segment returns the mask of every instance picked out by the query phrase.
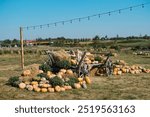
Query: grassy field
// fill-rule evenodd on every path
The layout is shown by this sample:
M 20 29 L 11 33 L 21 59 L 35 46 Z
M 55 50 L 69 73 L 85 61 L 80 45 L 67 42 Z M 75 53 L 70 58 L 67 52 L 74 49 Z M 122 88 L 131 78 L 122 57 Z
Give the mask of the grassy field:
M 146 100 L 150 99 L 150 74 L 145 74 L 145 73 L 133 75 L 129 74 L 124 74 L 120 76 L 102 77 L 93 77 L 91 78 L 93 83 L 92 84 L 88 86 L 88 89 L 84 89 L 76 90 L 74 89 L 69 91 L 58 93 L 38 93 L 30 91 L 24 90 L 7 85 L 7 81 L 11 76 L 15 76 L 20 75 L 21 72 L 20 67 L 20 56 L 18 55 L 2 55 L 4 56 L 0 56 L 0 99 L 2 99 L 6 100 L 10 99 L 15 100 L 13 99 L 21 100 L 26 99 L 43 100 L 47 99 L 48 100 L 57 100 L 57 99 L 61 100 L 74 99 L 78 100 L 85 99 L 85 100 L 89 99 L 96 100 L 96 99 L 100 100 L 113 99 L 118 100 L 118 99 L 122 100 L 127 99 L 146 99 Z M 150 68 L 150 57 L 132 55 L 131 53 L 120 52 L 116 58 L 112 58 L 113 60 L 122 59 L 126 61 L 129 65 L 131 65 L 135 64 L 143 66 L 147 68 Z M 44 62 L 45 56 L 41 55 L 25 55 L 25 65 L 28 65 L 36 63 L 37 64 Z

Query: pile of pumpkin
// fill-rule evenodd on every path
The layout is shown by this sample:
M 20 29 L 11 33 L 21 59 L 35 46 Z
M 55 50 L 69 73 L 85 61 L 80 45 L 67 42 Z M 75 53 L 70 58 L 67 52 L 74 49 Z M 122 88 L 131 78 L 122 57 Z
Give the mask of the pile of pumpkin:
M 41 70 L 37 71 L 39 72 L 33 75 L 35 76 L 33 78 L 32 71 L 33 70 L 24 70 L 21 76 L 20 78 L 19 76 L 19 80 L 18 87 L 21 89 L 26 89 L 30 91 L 41 92 L 62 92 L 68 90 L 74 89 L 87 88 L 87 84 L 91 84 L 91 82 L 90 78 L 86 76 L 86 77 L 82 78 L 78 78 L 74 77 L 76 76 L 71 69 L 65 70 L 67 69 L 59 69 L 61 70 L 57 73 L 55 73 L 55 74 L 50 71 L 48 71 L 45 73 Z
M 150 73 L 150 69 L 147 69 L 141 66 L 137 65 L 128 66 L 126 62 L 123 60 L 118 60 L 114 63 L 113 70 L 113 74 L 116 75 L 122 75 L 124 73 L 138 74 L 141 73 Z

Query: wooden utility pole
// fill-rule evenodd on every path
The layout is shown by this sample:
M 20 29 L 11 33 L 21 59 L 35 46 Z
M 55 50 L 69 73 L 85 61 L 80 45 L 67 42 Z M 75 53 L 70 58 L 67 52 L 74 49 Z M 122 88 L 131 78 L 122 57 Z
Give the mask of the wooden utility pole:
M 20 27 L 20 38 L 21 50 L 21 65 L 22 71 L 24 68 L 24 54 L 23 41 L 23 29 L 24 28 Z

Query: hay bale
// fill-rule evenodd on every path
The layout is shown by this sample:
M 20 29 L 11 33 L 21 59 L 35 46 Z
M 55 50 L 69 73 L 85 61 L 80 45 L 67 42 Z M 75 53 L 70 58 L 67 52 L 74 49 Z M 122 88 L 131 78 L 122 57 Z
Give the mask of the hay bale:
M 55 61 L 59 61 L 66 60 L 70 61 L 70 55 L 66 52 L 64 51 L 66 50 L 62 50 L 58 51 L 54 51 L 50 53 L 53 57 Z
M 37 64 L 31 64 L 33 65 L 26 66 L 24 70 L 25 71 L 29 70 L 30 71 L 30 75 L 28 76 L 33 77 L 37 76 L 38 73 L 39 75 L 39 66 L 41 65 Z

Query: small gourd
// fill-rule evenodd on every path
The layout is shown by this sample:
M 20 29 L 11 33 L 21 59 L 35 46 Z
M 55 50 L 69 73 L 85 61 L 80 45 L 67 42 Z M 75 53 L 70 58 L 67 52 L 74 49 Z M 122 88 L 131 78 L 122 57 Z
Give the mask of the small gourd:
M 32 80 L 31 85 L 37 85 L 39 83 L 37 81 L 33 81 Z
M 60 92 L 61 90 L 60 86 L 56 86 L 55 89 L 56 92 Z
M 19 86 L 20 89 L 25 89 L 26 85 L 25 83 L 20 83 Z
M 32 91 L 33 90 L 33 86 L 32 85 L 28 85 L 27 88 L 27 90 Z
M 82 86 L 78 83 L 75 83 L 74 86 L 75 89 L 80 89 L 81 87 Z
M 65 89 L 66 88 L 62 87 L 60 88 L 63 93 L 65 90 Z
M 78 80 L 80 82 L 84 81 L 82 80 L 84 79 L 79 77 Z
M 27 76 L 31 75 L 31 71 L 29 70 L 24 70 L 22 74 L 23 76 Z
M 73 71 L 69 69 L 69 70 L 66 71 L 66 74 L 72 75 L 73 73 Z
M 116 74 L 121 75 L 122 73 L 122 71 L 118 71 L 118 73 Z
M 47 88 L 41 88 L 41 92 L 45 93 L 46 91 L 47 93 Z
M 91 79 L 87 76 L 86 75 L 85 80 L 87 84 L 91 84 Z
M 40 92 L 42 90 L 38 87 L 37 87 L 35 88 L 34 89 L 35 92 Z
M 61 73 L 65 74 L 67 70 L 65 69 L 61 69 L 60 72 L 63 72 Z
M 55 89 L 53 88 L 48 88 L 48 91 L 51 93 L 55 92 Z

